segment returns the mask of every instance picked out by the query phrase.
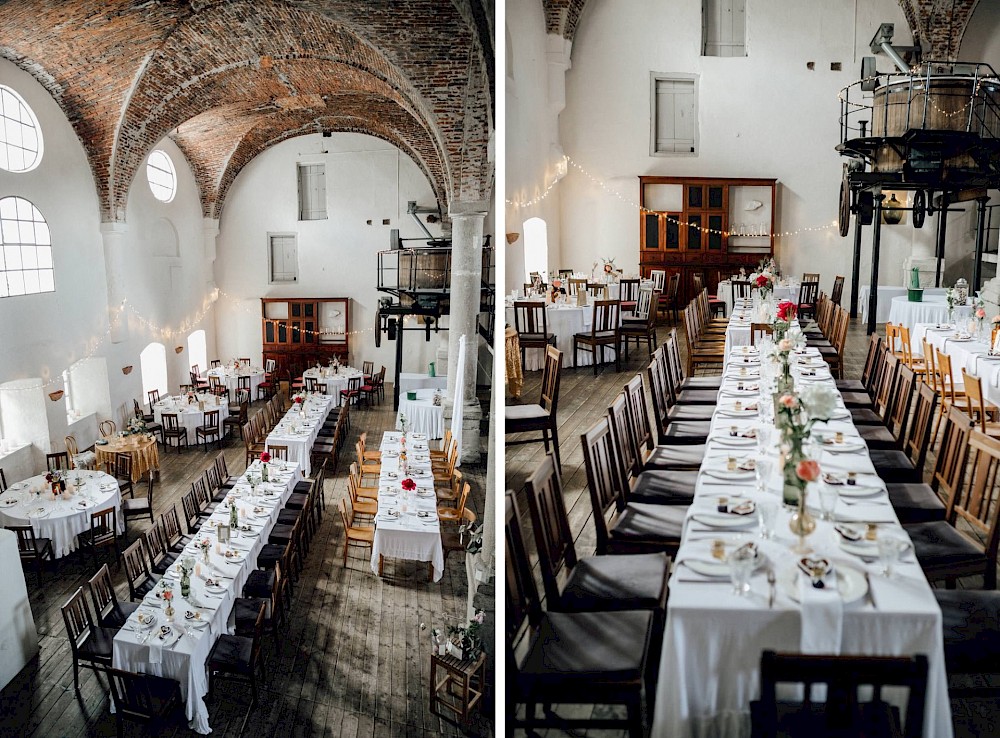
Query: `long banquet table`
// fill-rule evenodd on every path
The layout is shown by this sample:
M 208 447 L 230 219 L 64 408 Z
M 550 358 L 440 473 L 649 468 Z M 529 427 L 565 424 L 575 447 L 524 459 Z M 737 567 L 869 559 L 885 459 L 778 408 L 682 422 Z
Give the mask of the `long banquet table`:
M 267 436 L 265 448 L 269 450 L 271 446 L 286 446 L 288 450 L 288 460 L 297 463 L 305 476 L 311 476 L 311 450 L 316 439 L 335 403 L 334 396 L 315 393 L 306 396 L 303 404 L 305 409 L 300 409 L 295 402 Z
M 272 483 L 257 486 L 257 495 L 251 499 L 248 474 L 260 475 L 260 461 L 254 461 L 242 476 L 228 497 L 205 523 L 163 579 L 173 589 L 175 613 L 173 623 L 167 623 L 159 586 L 146 596 L 140 609 L 130 617 L 114 638 L 113 667 L 171 678 L 179 681 L 189 727 L 200 734 L 211 733 L 205 699 L 209 688 L 205 662 L 217 637 L 231 631 L 230 618 L 235 601 L 256 565 L 257 558 L 277 520 L 280 510 L 289 497 L 299 476 L 297 464 L 288 464 L 283 471 L 271 465 Z M 218 544 L 216 525 L 229 523 L 229 505 L 234 499 L 240 512 L 240 523 L 251 530 L 234 534 L 228 545 Z M 191 594 L 186 600 L 180 596 L 179 561 L 190 555 L 198 567 L 191 577 Z M 209 545 L 209 564 L 203 563 L 202 552 L 193 548 L 194 543 L 208 539 Z M 150 627 L 143 627 L 137 620 L 137 612 L 152 614 L 157 619 Z M 172 633 L 162 642 L 158 634 L 163 625 L 170 627 Z M 198 613 L 198 618 L 189 620 L 185 617 L 186 612 Z M 209 587 L 208 578 L 218 581 L 221 586 Z
M 954 382 L 956 389 L 964 388 L 962 369 L 973 375 L 980 377 L 985 398 L 995 404 L 1000 404 L 1000 356 L 989 356 L 990 347 L 988 339 L 957 337 L 955 329 L 951 326 L 943 327 L 939 324 L 918 324 L 911 333 L 911 347 L 914 356 L 923 356 L 922 340 L 926 339 L 931 346 L 950 356 Z
M 827 641 L 835 632 L 822 629 L 813 618 L 804 623 L 800 597 L 796 576 L 797 556 L 789 551 L 796 540 L 789 528 L 790 511 L 779 508 L 773 539 L 759 539 L 757 514 L 723 524 L 715 515 L 719 496 L 781 503 L 781 483 L 774 429 L 765 454 L 758 451 L 756 441 L 742 446 L 731 438 L 731 430 L 759 429 L 764 424 L 756 411 L 736 411 L 735 401 L 752 404 L 746 395 L 732 395 L 738 380 L 753 382 L 755 370 L 741 359 L 753 358 L 756 349 L 741 346 L 734 351 L 742 361 L 729 367 L 713 417 L 711 435 L 673 571 L 656 699 L 653 736 L 746 736 L 750 735 L 749 702 L 759 697 L 759 663 L 764 649 L 799 652 L 805 642 Z M 828 558 L 842 574 L 871 584 L 859 599 L 843 604 L 839 653 L 874 655 L 927 654 L 929 665 L 924 734 L 947 738 L 953 734 L 943 652 L 942 615 L 930 587 L 911 551 L 905 554 L 889 579 L 880 575 L 878 565 L 844 550 L 831 522 L 817 520 L 816 531 L 806 539 L 817 555 Z M 818 459 L 824 472 L 841 476 L 850 470 L 858 473 L 859 485 L 842 487 L 834 512 L 836 522 L 877 522 L 880 534 L 906 538 L 848 411 L 841 406 L 833 419 L 816 425 L 814 431 L 829 436 L 839 431 L 844 434 L 844 446 L 836 452 L 824 447 Z M 765 565 L 752 574 L 748 596 L 736 596 L 728 578 L 713 578 L 696 572 L 688 562 L 711 560 L 710 544 L 717 539 L 724 541 L 728 552 L 744 541 L 754 540 L 775 570 L 777 581 L 775 605 L 770 609 Z M 726 476 L 729 456 L 771 460 L 772 470 L 764 492 L 756 491 L 754 472 Z M 808 349 L 801 358 L 815 374 L 804 378 L 795 361 L 796 381 L 834 382 L 815 349 Z

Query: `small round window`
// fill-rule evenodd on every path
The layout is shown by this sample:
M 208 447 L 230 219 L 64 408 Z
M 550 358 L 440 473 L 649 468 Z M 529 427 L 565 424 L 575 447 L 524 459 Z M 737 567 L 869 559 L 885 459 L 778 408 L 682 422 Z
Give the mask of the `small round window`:
M 163 202 L 171 202 L 176 192 L 176 175 L 174 166 L 169 156 L 163 150 L 155 150 L 149 156 L 146 169 L 148 182 L 154 197 Z
M 35 115 L 26 102 L 17 92 L 6 86 L 0 85 L 0 168 L 12 172 L 26 172 L 36 168 L 42 159 L 43 147 L 41 130 Z

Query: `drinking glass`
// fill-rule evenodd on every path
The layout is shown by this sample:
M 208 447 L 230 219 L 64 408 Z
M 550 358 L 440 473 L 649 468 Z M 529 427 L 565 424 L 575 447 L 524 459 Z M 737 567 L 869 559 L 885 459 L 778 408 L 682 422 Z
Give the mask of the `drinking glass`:
M 818 493 L 822 520 L 831 521 L 834 519 L 834 512 L 839 496 L 839 491 L 836 487 L 825 482 L 821 482 L 818 486 Z
M 765 456 L 769 452 L 771 430 L 770 426 L 761 424 L 756 428 L 757 438 L 757 445 L 759 458 Z M 766 402 L 766 399 L 762 397 L 760 401 L 763 413 L 763 406 Z
M 778 503 L 776 499 L 767 499 L 757 502 L 757 508 L 760 531 L 760 537 L 764 539 L 769 539 L 773 537 L 775 532 L 775 526 L 778 509 Z
M 756 489 L 759 493 L 767 493 L 768 485 L 772 472 L 772 459 L 764 457 L 763 453 L 756 461 L 755 475 Z
M 891 577 L 893 572 L 893 567 L 898 561 L 905 544 L 901 539 L 891 536 L 882 535 L 877 538 L 877 545 L 879 561 L 882 576 L 887 577 Z
M 727 558 L 730 571 L 730 576 L 733 586 L 733 593 L 744 597 L 750 590 L 749 581 L 755 562 L 754 551 L 748 548 L 740 547 L 731 552 Z

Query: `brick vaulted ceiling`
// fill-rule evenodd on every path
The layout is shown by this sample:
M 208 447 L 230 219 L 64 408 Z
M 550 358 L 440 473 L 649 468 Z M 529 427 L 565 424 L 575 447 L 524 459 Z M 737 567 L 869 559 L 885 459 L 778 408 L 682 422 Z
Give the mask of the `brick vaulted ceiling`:
M 430 181 L 443 209 L 456 202 L 486 200 L 494 182 L 488 147 L 493 121 L 493 3 L 482 0 L 245 0 L 187 0 L 26 0 L 0 4 L 0 54 L 34 76 L 62 107 L 86 149 L 100 197 L 103 221 L 123 220 L 129 187 L 156 142 L 168 135 L 188 157 L 198 181 L 204 216 L 218 218 L 233 180 L 250 160 L 272 145 L 294 136 L 324 131 L 365 133 L 386 140 L 410 155 Z

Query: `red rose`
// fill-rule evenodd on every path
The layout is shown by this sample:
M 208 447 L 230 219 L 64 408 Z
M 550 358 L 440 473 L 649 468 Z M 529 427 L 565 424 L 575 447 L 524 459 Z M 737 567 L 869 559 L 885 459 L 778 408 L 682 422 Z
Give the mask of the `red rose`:
M 820 472 L 820 467 L 818 462 L 813 460 L 803 460 L 798 463 L 796 467 L 796 475 L 802 480 L 806 482 L 812 482 L 819 478 Z
M 759 275 L 756 280 L 755 283 L 757 287 L 763 287 L 767 285 L 769 281 L 767 277 L 763 275 Z
M 780 320 L 785 321 L 789 321 L 794 318 L 797 312 L 797 308 L 795 304 L 789 301 L 782 301 L 777 308 L 777 315 Z
M 402 479 L 401 485 L 402 489 L 406 491 L 412 491 L 416 489 L 416 484 L 413 479 L 409 478 Z
M 268 463 L 271 459 L 271 458 L 270 454 L 266 451 L 265 451 L 261 453 L 260 457 L 260 461 L 263 463 Z

